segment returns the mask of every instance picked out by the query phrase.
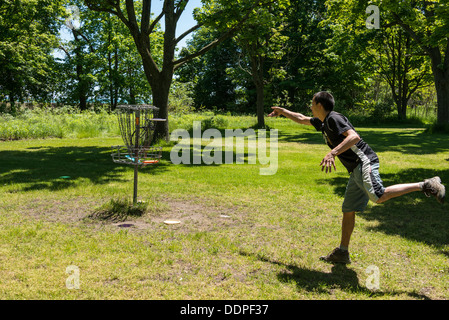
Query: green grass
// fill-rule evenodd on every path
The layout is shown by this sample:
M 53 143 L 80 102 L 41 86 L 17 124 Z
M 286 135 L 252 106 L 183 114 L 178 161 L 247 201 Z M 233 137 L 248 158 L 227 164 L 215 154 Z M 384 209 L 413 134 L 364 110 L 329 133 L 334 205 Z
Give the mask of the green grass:
M 418 193 L 405 196 L 380 205 L 370 204 L 366 211 L 358 215 L 351 245 L 352 264 L 346 267 L 327 265 L 317 259 L 331 250 L 339 243 L 341 216 L 340 209 L 348 176 L 341 164 L 337 162 L 337 172 L 325 175 L 317 166 L 328 150 L 319 134 L 310 127 L 300 126 L 283 119 L 267 119 L 268 126 L 279 129 L 279 168 L 274 176 L 260 176 L 260 164 L 172 165 L 169 154 L 174 143 L 164 144 L 163 159 L 159 165 L 139 170 L 139 198 L 148 204 L 144 215 L 127 215 L 127 220 L 91 219 L 92 214 L 126 197 L 132 198 L 133 168 L 112 163 L 110 146 L 123 143 L 118 135 L 90 138 L 36 139 L 0 142 L 0 249 L 0 291 L 2 299 L 344 299 L 449 299 L 449 217 L 447 207 Z M 381 157 L 381 176 L 386 184 L 418 181 L 437 174 L 445 181 L 449 181 L 449 139 L 443 134 L 426 134 L 422 128 L 359 128 L 359 132 Z M 380 273 L 380 290 L 372 291 L 366 287 L 369 265 L 378 266 Z M 80 289 L 68 289 L 66 267 L 76 265 L 80 272 Z M 224 117 L 229 127 L 251 127 L 250 119 Z M 182 223 L 175 225 L 163 224 L 166 219 L 178 219 Z

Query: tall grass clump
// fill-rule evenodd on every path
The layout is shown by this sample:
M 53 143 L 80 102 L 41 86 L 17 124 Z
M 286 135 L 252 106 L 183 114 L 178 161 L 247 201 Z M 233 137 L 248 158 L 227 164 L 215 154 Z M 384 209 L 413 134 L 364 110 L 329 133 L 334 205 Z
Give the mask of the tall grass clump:
M 104 110 L 96 111 L 81 111 L 68 107 L 61 108 L 46 108 L 24 109 L 19 111 L 15 117 L 7 113 L 0 113 L 0 140 L 13 140 L 26 139 L 49 138 L 85 138 L 94 137 L 117 136 L 119 132 L 116 116 Z
M 96 211 L 87 218 L 108 221 L 115 221 L 119 222 L 124 221 L 129 217 L 138 217 L 143 215 L 147 212 L 148 204 L 144 202 L 138 202 L 135 206 L 128 198 L 122 198 L 118 199 L 112 199 L 95 210 Z
M 116 114 L 102 109 L 81 111 L 73 107 L 61 107 L 59 108 L 19 108 L 14 116 L 8 113 L 0 113 L 0 140 L 40 139 L 45 138 L 87 138 L 120 136 L 120 131 Z M 184 129 L 192 133 L 195 120 L 201 122 L 201 131 L 211 128 L 222 129 L 244 129 L 253 127 L 256 123 L 256 116 L 248 116 L 240 115 L 237 117 L 230 114 L 218 114 L 212 111 L 197 111 L 192 113 L 176 112 L 170 113 L 169 118 L 169 128 L 170 132 L 177 129 Z
M 177 129 L 184 129 L 190 132 L 193 132 L 193 125 L 195 121 L 201 121 L 201 130 L 203 131 L 210 128 L 213 128 L 221 130 L 226 129 L 245 129 L 253 127 L 257 122 L 256 116 L 244 116 L 246 115 L 233 116 L 230 114 L 219 114 L 212 111 L 198 111 L 194 113 L 182 114 L 177 113 L 169 115 L 169 130 L 171 132 Z

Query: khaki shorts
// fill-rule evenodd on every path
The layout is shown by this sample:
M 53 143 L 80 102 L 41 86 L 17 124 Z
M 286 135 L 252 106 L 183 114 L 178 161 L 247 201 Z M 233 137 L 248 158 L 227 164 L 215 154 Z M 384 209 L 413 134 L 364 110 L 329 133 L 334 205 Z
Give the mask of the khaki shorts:
M 379 163 L 369 164 L 371 163 L 360 163 L 351 174 L 347 185 L 344 200 L 342 207 L 342 212 L 364 211 L 367 205 L 369 200 L 376 202 L 384 194 L 385 189 L 379 173 Z

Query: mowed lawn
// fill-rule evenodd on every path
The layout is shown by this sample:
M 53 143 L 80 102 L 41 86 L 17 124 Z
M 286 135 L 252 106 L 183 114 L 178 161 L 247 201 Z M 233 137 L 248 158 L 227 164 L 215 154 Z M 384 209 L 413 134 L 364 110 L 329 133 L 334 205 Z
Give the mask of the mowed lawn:
M 273 175 L 259 175 L 259 169 L 267 165 L 253 164 L 174 165 L 170 160 L 170 152 L 175 143 L 164 144 L 162 163 L 139 170 L 139 198 L 148 204 L 148 212 L 140 217 L 130 217 L 125 221 L 105 221 L 89 218 L 97 209 L 112 199 L 132 198 L 133 168 L 112 163 L 110 146 L 122 144 L 121 138 L 52 139 L 9 141 L 0 142 L 0 294 L 2 299 L 340 299 L 449 299 L 449 207 L 419 193 L 410 194 L 381 205 L 370 204 L 366 212 L 358 214 L 350 249 L 352 265 L 335 266 L 320 262 L 319 257 L 326 254 L 339 244 L 342 202 L 348 174 L 338 161 L 336 173 L 324 174 L 318 165 L 328 150 L 320 134 L 308 127 L 297 125 L 284 119 L 270 119 L 268 125 L 279 130 L 278 171 Z M 359 132 L 380 156 L 382 178 L 386 186 L 397 183 L 418 181 L 437 175 L 449 183 L 449 140 L 446 135 L 427 135 L 422 129 L 404 128 L 357 128 Z M 378 270 L 378 290 L 372 287 L 373 273 L 369 270 Z M 163 224 L 167 219 L 177 219 L 182 223 L 174 225 Z M 79 286 L 73 287 L 74 276 L 79 276 Z

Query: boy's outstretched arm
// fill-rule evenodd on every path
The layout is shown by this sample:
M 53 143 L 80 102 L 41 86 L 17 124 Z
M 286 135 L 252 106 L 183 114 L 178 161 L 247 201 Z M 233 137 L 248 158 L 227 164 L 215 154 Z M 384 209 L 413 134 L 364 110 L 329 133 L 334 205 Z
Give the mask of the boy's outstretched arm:
M 274 106 L 273 108 L 272 106 L 273 112 L 268 115 L 270 117 L 276 117 L 282 115 L 298 123 L 306 125 L 312 125 L 310 121 L 311 117 L 304 116 L 303 114 L 290 111 L 284 108 Z

